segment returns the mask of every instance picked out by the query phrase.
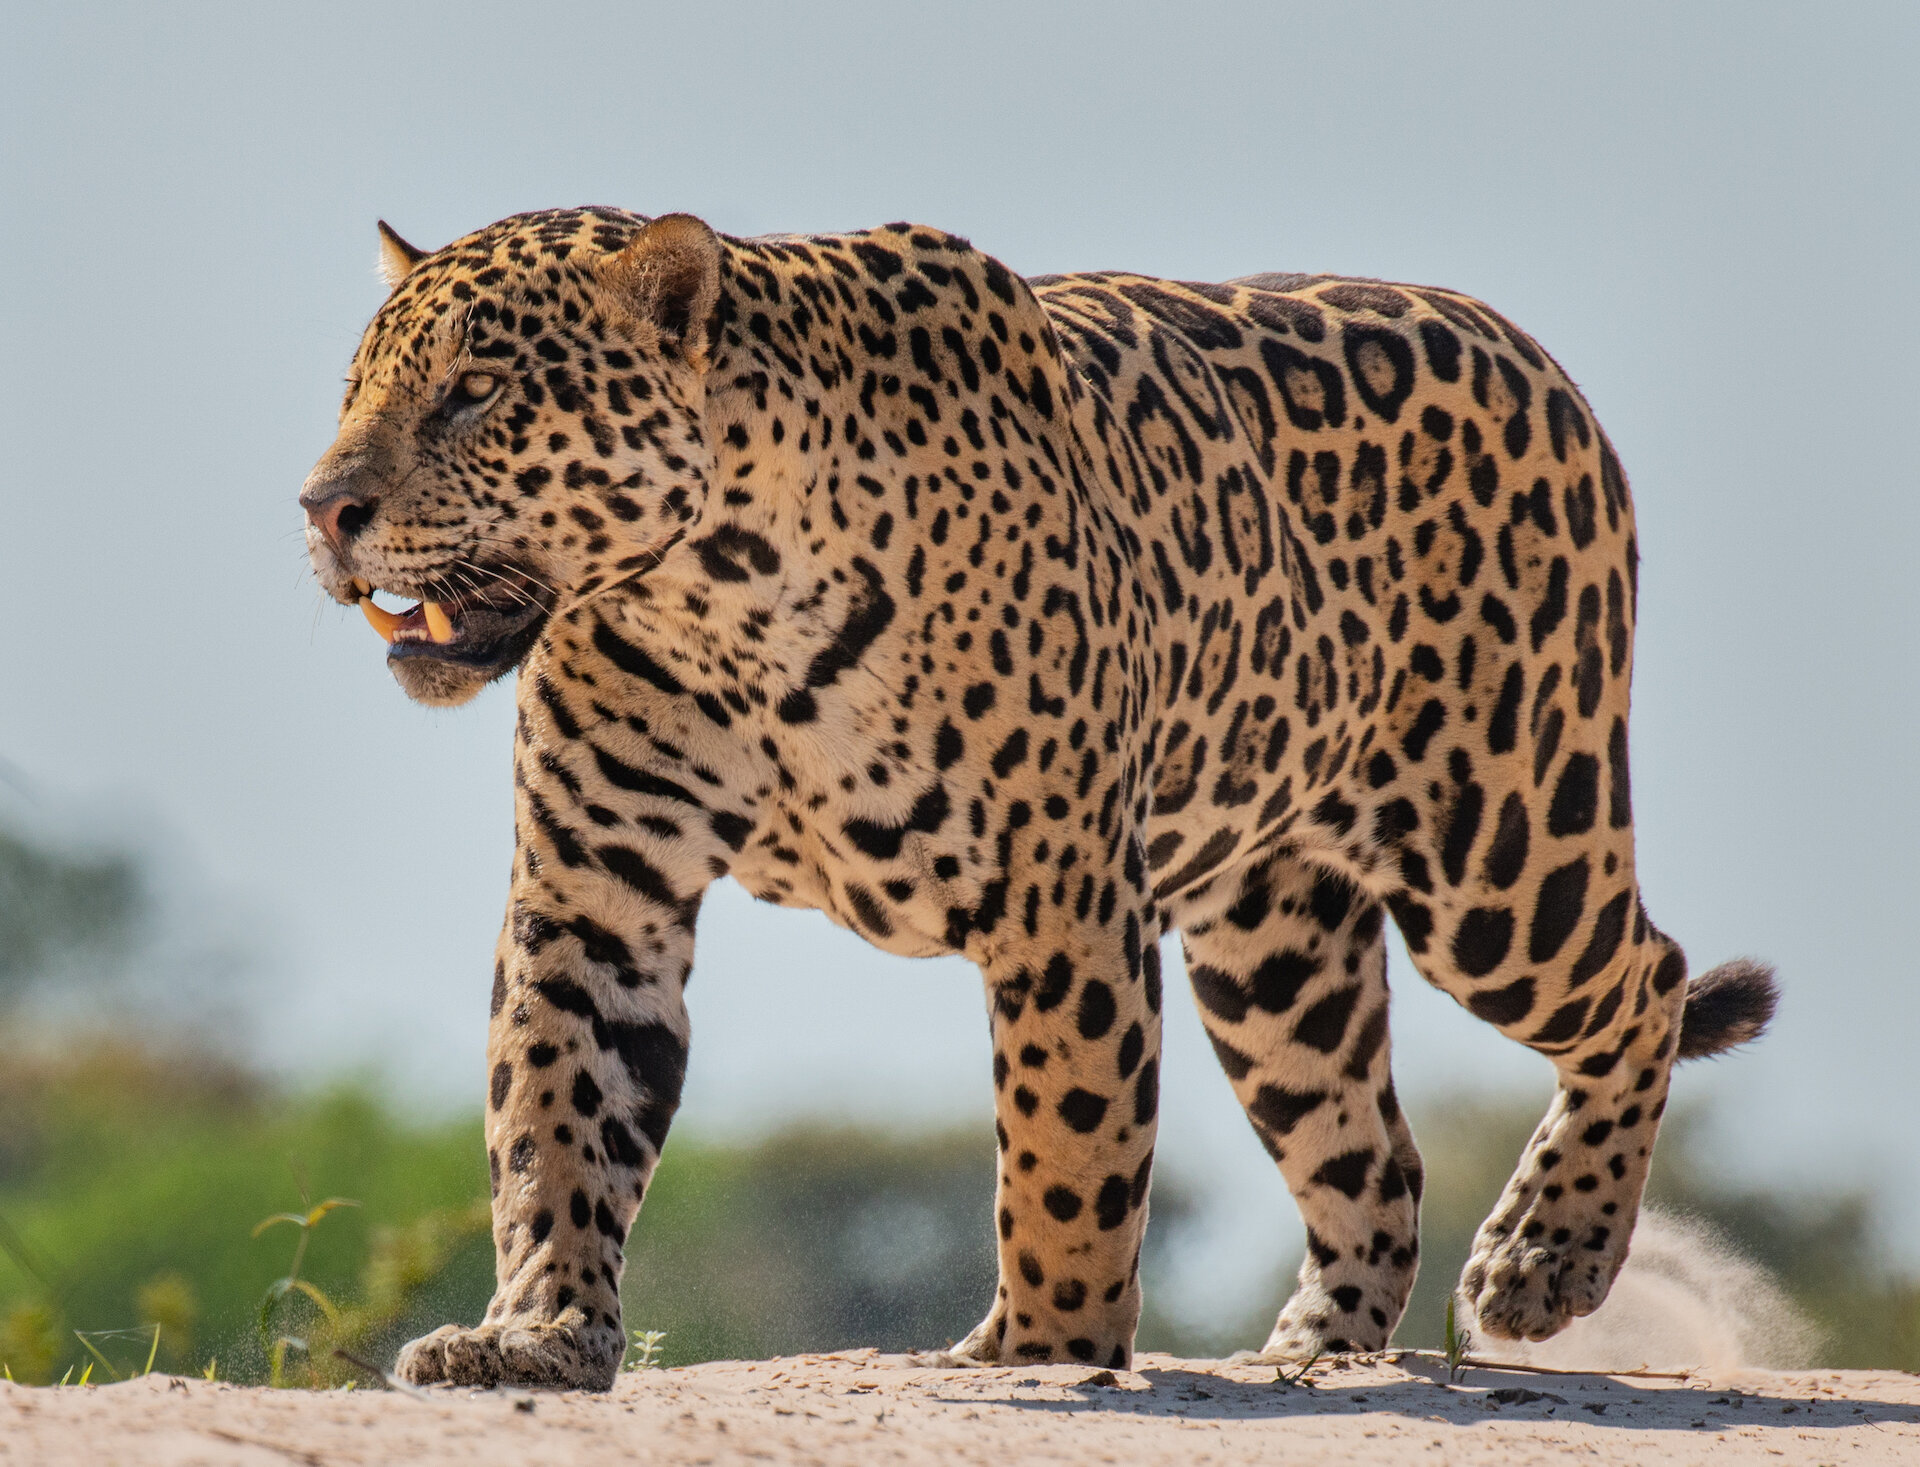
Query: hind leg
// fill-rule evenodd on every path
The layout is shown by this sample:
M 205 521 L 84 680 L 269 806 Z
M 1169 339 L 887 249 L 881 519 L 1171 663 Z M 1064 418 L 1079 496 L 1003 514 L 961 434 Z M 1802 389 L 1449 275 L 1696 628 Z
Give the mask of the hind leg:
M 1248 868 L 1224 912 L 1184 928 L 1189 973 L 1208 1035 L 1257 1133 L 1280 1167 L 1307 1226 L 1308 1249 L 1296 1290 L 1283 1309 L 1263 1353 L 1270 1358 L 1308 1358 L 1321 1352 L 1383 1349 L 1403 1311 L 1417 1270 L 1417 1216 L 1423 1166 L 1394 1094 L 1390 1073 L 1383 908 L 1341 879 L 1285 853 Z
M 1159 1088 L 1161 984 L 1157 914 L 1123 896 L 1090 921 L 1065 908 L 1036 907 L 1032 935 L 1010 933 L 981 961 L 991 1000 L 999 1169 L 996 1209 L 1001 1277 L 987 1319 L 944 1356 L 946 1363 L 1011 1364 L 1079 1361 L 1118 1369 L 1129 1365 L 1141 1302 L 1138 1268 L 1156 1135 Z
M 1635 937 L 1605 986 L 1596 985 L 1581 1041 L 1557 1057 L 1558 1092 L 1497 1205 L 1478 1233 L 1460 1287 L 1486 1330 L 1508 1338 L 1545 1338 L 1601 1305 L 1628 1251 L 1674 1062 L 1686 968 L 1682 950 L 1653 928 L 1635 902 Z M 1589 1000 L 1574 998 L 1566 1006 L 1585 1008 Z
M 1567 859 L 1537 879 L 1496 891 L 1468 879 L 1458 890 L 1395 897 L 1394 909 L 1422 974 L 1476 1014 L 1552 1059 L 1558 1072 L 1558 1091 L 1493 1212 L 1480 1228 L 1460 1286 L 1488 1333 L 1507 1338 L 1544 1339 L 1601 1305 L 1628 1250 L 1677 1048 L 1687 966 L 1680 948 L 1651 925 L 1638 901 L 1629 858 L 1596 850 Z M 1601 876 L 1595 901 L 1586 898 L 1592 876 Z

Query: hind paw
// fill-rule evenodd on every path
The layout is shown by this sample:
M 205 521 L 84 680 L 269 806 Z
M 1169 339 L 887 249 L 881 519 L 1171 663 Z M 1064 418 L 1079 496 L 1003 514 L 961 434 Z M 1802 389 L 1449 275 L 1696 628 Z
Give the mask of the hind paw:
M 1125 1338 L 1097 1338 L 1091 1333 L 1074 1333 L 1064 1339 L 1048 1338 L 1026 1329 L 1009 1330 L 999 1306 L 964 1339 L 944 1350 L 919 1352 L 908 1357 L 912 1363 L 923 1367 L 947 1369 L 1054 1364 L 1090 1364 L 1112 1369 L 1130 1369 L 1132 1356 L 1130 1318 Z
M 1307 1361 L 1323 1355 L 1373 1352 L 1385 1347 L 1397 1319 L 1398 1309 L 1391 1314 L 1376 1305 L 1368 1308 L 1364 1290 L 1355 1284 L 1329 1291 L 1317 1283 L 1303 1282 L 1283 1309 L 1269 1337 L 1254 1359 L 1263 1364 Z
M 1483 1330 L 1498 1338 L 1544 1340 L 1560 1332 L 1572 1319 L 1592 1313 L 1605 1299 L 1626 1253 L 1607 1224 L 1593 1224 L 1581 1228 L 1549 1227 L 1539 1219 L 1524 1216 L 1512 1232 L 1496 1233 L 1491 1224 L 1483 1229 L 1463 1274 L 1460 1289 Z

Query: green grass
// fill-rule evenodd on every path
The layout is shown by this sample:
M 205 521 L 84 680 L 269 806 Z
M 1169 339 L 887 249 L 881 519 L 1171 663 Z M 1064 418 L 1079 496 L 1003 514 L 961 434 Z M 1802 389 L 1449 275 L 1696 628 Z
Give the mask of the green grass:
M 409 1126 L 363 1086 L 281 1095 L 216 1062 L 99 1044 L 68 1058 L 36 1061 L 0 1053 L 0 1260 L 0 1359 L 18 1380 L 45 1383 L 103 1368 L 74 1330 L 83 1330 L 118 1374 L 137 1373 L 151 1350 L 160 1368 L 241 1380 L 331 1385 L 361 1376 L 335 1349 L 384 1365 L 402 1341 L 446 1320 L 477 1321 L 493 1289 L 484 1150 L 478 1118 Z M 649 1364 L 876 1343 L 895 1348 L 948 1341 L 970 1329 L 992 1292 L 992 1138 L 986 1133 L 894 1141 L 846 1131 L 791 1134 L 747 1149 L 674 1142 L 628 1247 L 626 1316 L 653 1336 Z M 358 1202 L 309 1221 L 315 1197 Z
M 83 1062 L 6 1063 L 0 1107 L 10 1120 L 0 1174 L 0 1353 L 18 1380 L 53 1380 L 90 1355 L 69 1331 L 140 1330 L 140 1355 L 155 1323 L 161 1326 L 156 1358 L 164 1368 L 200 1367 L 217 1352 L 225 1378 L 253 1378 L 266 1364 L 255 1323 L 268 1283 L 287 1272 L 284 1240 L 253 1235 L 256 1223 L 300 1201 L 295 1167 L 322 1193 L 351 1192 L 364 1206 L 313 1231 L 303 1263 L 306 1277 L 321 1289 L 353 1296 L 375 1247 L 424 1215 L 470 1207 L 485 1191 L 485 1161 L 476 1121 L 409 1129 L 364 1091 L 346 1088 L 300 1097 L 274 1096 L 210 1061 L 163 1061 L 127 1049 L 102 1049 Z M 481 1236 L 442 1268 L 437 1292 L 463 1303 L 490 1290 L 491 1249 Z M 113 1369 L 137 1368 L 136 1352 L 122 1348 Z

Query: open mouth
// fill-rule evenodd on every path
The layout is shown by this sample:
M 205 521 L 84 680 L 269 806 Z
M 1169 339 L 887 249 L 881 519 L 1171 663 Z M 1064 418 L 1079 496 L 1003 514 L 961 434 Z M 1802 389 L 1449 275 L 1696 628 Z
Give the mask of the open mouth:
M 488 597 L 469 592 L 447 592 L 436 598 L 424 598 L 406 610 L 393 613 L 374 601 L 374 586 L 362 579 L 353 581 L 361 611 L 388 645 L 388 661 L 421 659 L 457 665 L 496 674 L 516 665 L 535 642 L 549 612 L 545 596 L 531 585 L 524 587 L 502 576 L 499 597 Z

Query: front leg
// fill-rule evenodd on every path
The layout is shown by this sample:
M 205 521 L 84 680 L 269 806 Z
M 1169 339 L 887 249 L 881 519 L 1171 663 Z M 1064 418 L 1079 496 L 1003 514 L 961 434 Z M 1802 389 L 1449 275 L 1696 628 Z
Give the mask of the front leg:
M 445 1326 L 403 1348 L 396 1373 L 410 1383 L 549 1386 L 601 1390 L 611 1387 L 624 1352 L 620 1298 L 622 1250 L 679 1104 L 690 1031 L 683 991 L 693 954 L 695 916 L 703 889 L 724 864 L 725 846 L 706 837 L 712 823 L 681 786 L 663 794 L 654 780 L 641 797 L 554 774 L 565 768 L 551 749 L 521 764 L 517 856 L 507 921 L 497 950 L 488 1051 L 490 1079 L 486 1127 L 496 1258 L 496 1291 L 479 1327 Z M 591 809 L 575 829 L 569 809 Z
M 624 1351 L 619 1292 L 623 1247 L 678 1105 L 690 1030 L 681 988 L 693 947 L 691 922 L 662 929 L 656 948 L 668 961 L 648 972 L 609 950 L 624 941 L 577 912 L 569 917 L 517 897 L 500 949 L 488 1050 L 490 1083 L 486 1130 L 496 1256 L 496 1291 L 479 1328 L 448 1325 L 405 1347 L 395 1368 L 403 1380 L 489 1386 L 506 1383 L 604 1390 L 611 1385 Z M 623 987 L 621 972 L 641 979 Z

